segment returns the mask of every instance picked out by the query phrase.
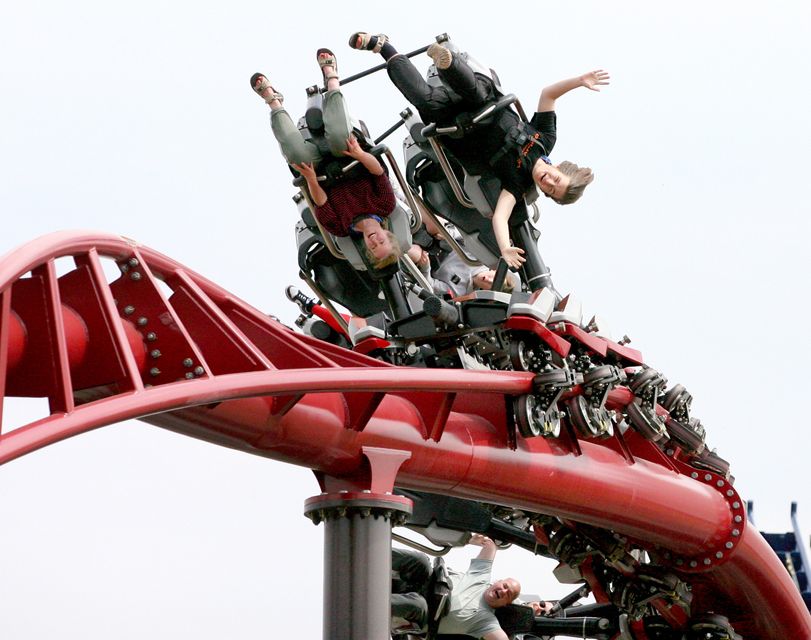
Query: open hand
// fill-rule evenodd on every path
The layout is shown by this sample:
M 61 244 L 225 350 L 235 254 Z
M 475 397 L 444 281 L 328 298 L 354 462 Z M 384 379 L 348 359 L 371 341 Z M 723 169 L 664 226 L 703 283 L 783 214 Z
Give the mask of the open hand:
M 468 543 L 477 546 L 485 547 L 490 546 L 495 546 L 494 541 L 488 537 L 481 534 L 473 533 Z
M 316 180 L 317 176 L 312 163 L 300 163 L 302 164 L 291 163 L 291 166 L 303 176 L 307 180 Z
M 581 76 L 581 85 L 593 91 L 600 91 L 599 86 L 608 85 L 610 77 L 608 72 L 600 69 L 586 73 Z
M 502 250 L 501 254 L 508 266 L 512 268 L 519 268 L 526 260 L 523 256 L 524 250 L 518 247 L 511 246 Z
M 430 258 L 428 253 L 420 245 L 412 244 L 407 253 L 417 267 L 421 267 L 428 264 Z
M 347 149 L 343 151 L 343 154 L 358 160 L 359 156 L 364 153 L 357 140 L 354 135 L 350 135 L 346 142 L 347 146 Z

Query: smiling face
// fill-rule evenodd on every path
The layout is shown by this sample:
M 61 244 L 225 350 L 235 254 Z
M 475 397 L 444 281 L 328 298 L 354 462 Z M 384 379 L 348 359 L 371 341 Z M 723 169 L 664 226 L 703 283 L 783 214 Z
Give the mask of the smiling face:
M 568 175 L 564 174 L 558 167 L 547 163 L 539 159 L 533 167 L 532 175 L 535 183 L 544 194 L 556 200 L 560 200 L 565 194 L 570 185 L 571 179 Z
M 521 587 L 519 582 L 512 578 L 507 578 L 496 581 L 488 587 L 484 594 L 485 603 L 494 608 L 505 606 L 517 598 L 520 592 Z
M 354 230 L 362 234 L 368 260 L 374 268 L 382 268 L 397 261 L 402 252 L 396 238 L 392 232 L 387 230 L 382 226 L 379 218 L 369 216 L 356 219 L 352 225 Z
M 364 229 L 364 242 L 371 255 L 377 260 L 381 260 L 392 253 L 394 250 L 389 234 L 378 224 L 376 229 L 372 228 Z

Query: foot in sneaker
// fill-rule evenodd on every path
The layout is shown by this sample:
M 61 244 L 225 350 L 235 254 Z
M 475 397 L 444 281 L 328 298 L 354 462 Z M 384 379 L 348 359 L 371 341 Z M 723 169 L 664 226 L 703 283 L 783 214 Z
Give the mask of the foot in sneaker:
M 438 43 L 432 43 L 427 50 L 427 54 L 434 61 L 436 68 L 441 70 L 448 69 L 452 62 L 452 52 Z

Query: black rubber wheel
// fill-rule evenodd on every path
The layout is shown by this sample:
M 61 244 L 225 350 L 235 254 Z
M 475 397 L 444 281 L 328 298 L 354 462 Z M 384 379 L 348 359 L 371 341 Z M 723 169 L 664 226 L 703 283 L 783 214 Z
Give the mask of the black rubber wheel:
M 591 430 L 590 424 L 588 418 L 588 406 L 585 400 L 582 396 L 577 396 L 570 399 L 566 402 L 570 420 L 575 429 L 585 437 L 591 437 L 595 435 Z
M 514 400 L 514 404 L 516 423 L 520 434 L 525 438 L 537 437 L 543 434 L 542 426 L 537 417 L 537 403 L 534 395 L 529 394 L 518 397 Z
M 707 451 L 706 447 L 701 453 L 690 460 L 690 464 L 695 467 L 711 471 L 723 477 L 728 477 L 730 470 L 730 463 L 712 451 Z
M 663 617 L 657 616 L 645 617 L 643 623 L 646 636 L 650 640 L 679 640 L 682 636 L 681 632 L 673 629 L 667 621 Z
M 569 381 L 569 377 L 564 369 L 553 369 L 555 370 L 547 371 L 537 374 L 533 380 L 533 384 L 537 389 L 547 385 L 561 385 Z
M 667 433 L 664 422 L 651 409 L 642 406 L 640 400 L 635 400 L 626 406 L 626 412 L 629 420 L 636 430 L 639 431 L 644 438 L 652 442 L 657 442 L 663 438 Z
M 628 385 L 631 390 L 635 395 L 639 395 L 644 389 L 648 385 L 660 376 L 657 371 L 649 368 L 645 368 L 635 374 L 629 382 Z
M 603 365 L 595 367 L 584 374 L 584 384 L 586 385 L 603 384 L 617 379 L 615 366 L 609 365 Z
M 704 450 L 705 446 L 703 438 L 688 426 L 670 417 L 665 424 L 670 437 L 682 446 L 689 452 L 695 454 L 699 454 Z
M 689 405 L 692 399 L 692 397 L 683 385 L 679 384 L 676 384 L 663 395 L 661 404 L 668 412 L 672 412 L 680 405 Z
M 686 638 L 689 640 L 736 640 L 737 635 L 726 617 L 715 614 L 706 614 L 698 618 L 690 621 Z
M 560 418 L 557 410 L 550 415 L 540 411 L 535 395 L 530 394 L 514 399 L 514 407 L 517 427 L 522 436 L 526 438 L 541 436 L 548 437 L 558 437 L 560 433 Z
M 567 403 L 570 418 L 572 423 L 581 435 L 588 438 L 595 437 L 601 437 L 613 435 L 613 425 L 610 417 L 607 411 L 603 408 L 597 409 L 593 409 L 582 396 L 577 396 L 570 399 Z
M 531 348 L 528 344 L 528 341 L 524 339 L 518 339 L 510 341 L 510 359 L 512 366 L 515 371 L 530 371 L 530 362 L 533 355 Z

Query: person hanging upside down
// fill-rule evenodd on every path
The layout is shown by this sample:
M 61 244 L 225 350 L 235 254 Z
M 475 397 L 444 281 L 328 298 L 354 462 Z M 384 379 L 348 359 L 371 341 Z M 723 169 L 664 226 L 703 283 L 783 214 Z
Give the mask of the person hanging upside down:
M 581 197 L 585 188 L 593 179 L 592 171 L 567 161 L 554 166 L 548 158 L 556 141 L 556 115 L 554 109 L 556 99 L 579 86 L 598 92 L 601 86 L 609 83 L 609 74 L 602 70 L 596 70 L 546 86 L 541 92 L 537 111 L 529 122 L 525 123 L 510 109 L 501 110 L 489 124 L 483 124 L 457 139 L 445 138 L 443 142 L 470 174 L 479 175 L 490 170 L 501 181 L 501 187 L 493 217 L 493 227 L 500 251 L 506 262 L 513 268 L 520 267 L 525 260 L 522 249 L 511 245 L 509 234 L 509 220 L 515 205 L 534 187 L 559 204 L 571 204 Z M 427 52 L 434 62 L 439 76 L 447 86 L 430 86 L 406 56 L 397 52 L 385 35 L 357 32 L 350 37 L 349 45 L 353 48 L 380 53 L 386 61 L 388 75 L 399 90 L 417 109 L 423 121 L 440 125 L 453 125 L 457 116 L 465 112 L 477 111 L 498 97 L 492 78 L 474 72 L 464 59 L 440 44 L 432 44 Z
M 471 560 L 467 572 L 448 570 L 452 583 L 450 602 L 447 613 L 440 619 L 438 634 L 456 634 L 491 640 L 507 640 L 508 636 L 501 627 L 494 610 L 510 604 L 519 596 L 521 585 L 515 578 L 505 578 L 491 582 L 492 567 L 498 548 L 493 540 L 484 535 L 473 534 L 468 543 L 481 547 L 479 554 Z M 393 581 L 392 586 L 392 616 L 396 624 L 404 625 L 408 624 L 421 628 L 426 624 L 428 611 L 423 585 L 427 582 L 430 570 L 430 563 L 424 554 L 412 550 L 393 549 L 392 560 Z M 552 608 L 544 603 L 526 603 L 532 607 L 536 615 L 542 615 Z
M 403 252 L 393 233 L 387 230 L 385 220 L 395 208 L 395 196 L 384 168 L 380 161 L 362 148 L 352 132 L 352 127 L 344 98 L 341 92 L 335 55 L 328 49 L 318 49 L 317 60 L 322 72 L 326 89 L 323 105 L 323 113 L 325 137 L 333 157 L 349 157 L 358 161 L 363 169 L 356 175 L 346 177 L 325 190 L 318 181 L 315 168 L 323 158 L 316 144 L 305 139 L 283 106 L 283 96 L 271 84 L 265 75 L 256 72 L 251 78 L 251 87 L 271 108 L 271 127 L 285 160 L 304 177 L 315 208 L 313 213 L 324 228 L 336 236 L 354 236 L 363 238 L 368 260 L 374 268 L 379 269 L 396 262 Z

